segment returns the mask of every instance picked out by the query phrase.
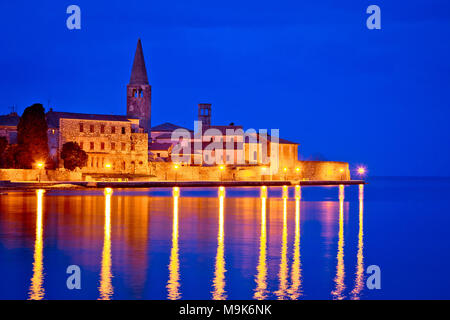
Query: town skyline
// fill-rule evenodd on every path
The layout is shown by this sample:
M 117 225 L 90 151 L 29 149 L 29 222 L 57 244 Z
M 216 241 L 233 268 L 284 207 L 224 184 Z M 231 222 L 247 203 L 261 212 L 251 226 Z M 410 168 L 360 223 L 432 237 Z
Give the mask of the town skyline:
M 441 152 L 439 146 L 449 141 L 449 135 L 443 122 L 449 113 L 444 107 L 449 98 L 444 85 L 448 75 L 434 76 L 436 63 L 444 67 L 448 64 L 442 58 L 450 49 L 437 40 L 445 37 L 447 29 L 423 26 L 421 21 L 409 21 L 398 5 L 390 4 L 385 8 L 398 16 L 384 16 L 385 27 L 378 34 L 364 28 L 364 12 L 344 7 L 339 13 L 349 23 L 343 25 L 333 9 L 321 11 L 313 5 L 294 5 L 293 10 L 300 17 L 285 27 L 278 18 L 284 11 L 277 7 L 266 23 L 252 19 L 245 23 L 245 7 L 230 18 L 220 13 L 217 7 L 206 8 L 199 13 L 174 11 L 173 15 L 185 19 L 165 21 L 158 17 L 150 5 L 141 7 L 140 13 L 133 4 L 124 9 L 124 16 L 115 16 L 118 22 L 136 17 L 135 22 L 121 26 L 109 26 L 111 33 L 104 34 L 103 18 L 97 19 L 104 7 L 81 1 L 80 5 L 85 11 L 82 30 L 70 31 L 64 27 L 65 19 L 46 9 L 52 5 L 45 3 L 36 9 L 38 16 L 48 18 L 48 24 L 36 23 L 35 29 L 19 28 L 14 38 L 6 34 L 6 50 L 1 54 L 5 65 L 5 76 L 1 84 L 0 113 L 10 113 L 10 105 L 17 104 L 19 114 L 32 103 L 40 102 L 48 109 L 48 99 L 56 111 L 123 114 L 126 101 L 124 86 L 127 82 L 132 62 L 130 50 L 139 36 L 143 40 L 152 91 L 152 125 L 173 122 L 191 128 L 197 112 L 196 105 L 202 102 L 212 103 L 214 108 L 213 120 L 218 124 L 236 123 L 245 127 L 279 128 L 281 136 L 300 143 L 300 154 L 304 159 L 321 152 L 326 159 L 349 161 L 353 168 L 357 164 L 366 164 L 371 175 L 408 175 L 449 176 L 450 170 L 447 166 L 450 156 L 447 151 Z M 435 60 L 422 50 L 410 52 L 409 45 L 415 47 L 424 42 L 440 53 Z M 401 23 L 414 24 L 420 31 L 415 40 L 403 33 Z M 321 13 L 333 19 L 319 29 L 314 28 L 314 18 Z M 444 23 L 437 13 L 431 13 L 422 5 L 427 18 L 439 23 Z M 22 13 L 2 3 L 12 13 L 3 23 L 19 18 Z M 430 158 L 436 158 L 436 165 L 424 172 L 423 165 Z M 159 3 L 158 16 L 170 16 L 170 10 Z M 264 37 L 264 25 L 277 25 L 276 30 Z M 327 57 L 322 47 L 336 48 L 335 54 Z M 59 23 L 63 26 L 50 34 L 48 28 Z M 424 77 L 431 79 L 429 85 L 418 86 Z M 392 48 L 386 42 L 404 38 Z M 216 24 L 206 16 L 222 17 Z M 41 48 L 32 38 L 40 34 Z M 418 61 L 412 65 L 402 58 L 407 53 L 411 62 Z M 340 54 L 353 50 L 356 56 Z M 330 33 L 337 23 L 339 32 Z M 114 6 L 110 8 L 112 17 L 117 10 Z M 58 51 L 50 44 L 58 41 Z M 426 71 L 419 65 L 430 66 Z

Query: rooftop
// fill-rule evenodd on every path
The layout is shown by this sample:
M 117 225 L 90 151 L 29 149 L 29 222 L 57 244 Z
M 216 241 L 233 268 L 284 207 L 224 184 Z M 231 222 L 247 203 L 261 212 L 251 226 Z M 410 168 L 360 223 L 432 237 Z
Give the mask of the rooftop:
M 169 150 L 172 146 L 172 144 L 170 143 L 152 143 L 148 145 L 148 149 L 151 150 L 156 151 L 163 150 L 165 151 Z
M 87 120 L 108 121 L 112 121 L 129 122 L 129 119 L 134 119 L 123 115 L 115 115 L 93 114 L 74 113 L 64 112 L 59 112 L 49 111 L 46 115 L 47 123 L 50 128 L 59 128 L 59 119 L 74 119 Z
M 151 131 L 156 132 L 172 132 L 177 129 L 182 129 L 186 130 L 190 132 L 194 132 L 191 130 L 186 128 L 170 123 L 167 122 L 153 127 L 152 126 Z
M 20 118 L 17 114 L 18 113 L 11 113 L 7 115 L 1 115 L 0 118 L 0 126 L 17 126 L 19 122 Z

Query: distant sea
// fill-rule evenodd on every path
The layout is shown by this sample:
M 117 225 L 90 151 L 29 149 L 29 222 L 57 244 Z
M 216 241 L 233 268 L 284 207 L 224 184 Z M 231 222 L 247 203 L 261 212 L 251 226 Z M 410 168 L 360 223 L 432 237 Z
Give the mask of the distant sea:
M 379 177 L 368 179 L 368 184 L 361 189 L 357 186 L 345 186 L 340 194 L 339 187 L 301 187 L 301 198 L 291 186 L 284 198 L 281 187 L 269 187 L 266 192 L 260 188 L 227 188 L 222 193 L 216 188 L 181 188 L 178 195 L 171 188 L 98 190 L 58 190 L 31 192 L 11 191 L 0 197 L 0 299 L 450 299 L 450 231 L 450 178 L 431 178 Z M 71 265 L 79 266 L 81 273 L 81 290 L 68 290 L 66 268 Z M 372 265 L 379 266 L 381 289 L 369 289 L 366 284 L 368 277 L 367 268 Z

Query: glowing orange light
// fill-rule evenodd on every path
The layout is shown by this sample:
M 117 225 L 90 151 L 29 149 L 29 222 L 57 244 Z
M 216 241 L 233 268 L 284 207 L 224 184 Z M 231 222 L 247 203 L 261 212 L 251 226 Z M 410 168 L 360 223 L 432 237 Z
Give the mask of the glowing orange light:
M 358 169 L 357 168 L 358 174 L 363 175 L 366 173 L 366 169 L 364 167 L 360 167 Z
M 284 199 L 288 198 L 288 186 L 283 186 L 282 193 L 283 200 Z
M 344 168 L 343 170 L 342 168 L 338 171 L 343 172 L 344 172 Z
M 179 165 L 177 164 L 175 164 L 174 167 L 174 169 L 179 169 Z
M 286 166 L 283 170 L 286 172 L 287 170 Z
M 105 164 L 105 167 L 109 169 L 110 167 L 111 169 L 111 164 Z
M 179 197 L 180 193 L 180 191 L 179 187 L 174 187 L 173 190 L 173 197 Z
M 44 163 L 43 162 L 39 162 L 35 165 L 40 169 L 44 167 Z
M 225 168 L 222 164 L 219 168 L 220 170 L 224 170 Z
M 104 193 L 106 195 L 112 195 L 113 191 L 113 189 L 108 187 L 109 188 L 105 188 Z
M 298 173 L 300 170 L 300 168 L 297 167 L 296 170 Z

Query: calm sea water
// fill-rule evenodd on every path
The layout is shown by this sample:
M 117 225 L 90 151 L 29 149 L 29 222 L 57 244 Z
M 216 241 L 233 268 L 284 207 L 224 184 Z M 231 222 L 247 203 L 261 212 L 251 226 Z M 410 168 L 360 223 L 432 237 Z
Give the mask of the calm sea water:
M 338 187 L 302 187 L 300 199 L 292 186 L 285 195 L 280 187 L 267 188 L 267 192 L 258 188 L 227 188 L 223 191 L 213 188 L 198 189 L 180 188 L 179 194 L 171 189 L 153 189 L 81 191 L 11 192 L 0 197 L 0 299 L 420 299 L 450 299 L 450 231 L 450 178 L 373 178 L 362 190 L 358 186 Z M 381 290 L 369 290 L 366 286 L 366 267 L 377 264 L 381 270 Z M 81 269 L 81 290 L 67 290 L 68 265 L 78 265 Z

